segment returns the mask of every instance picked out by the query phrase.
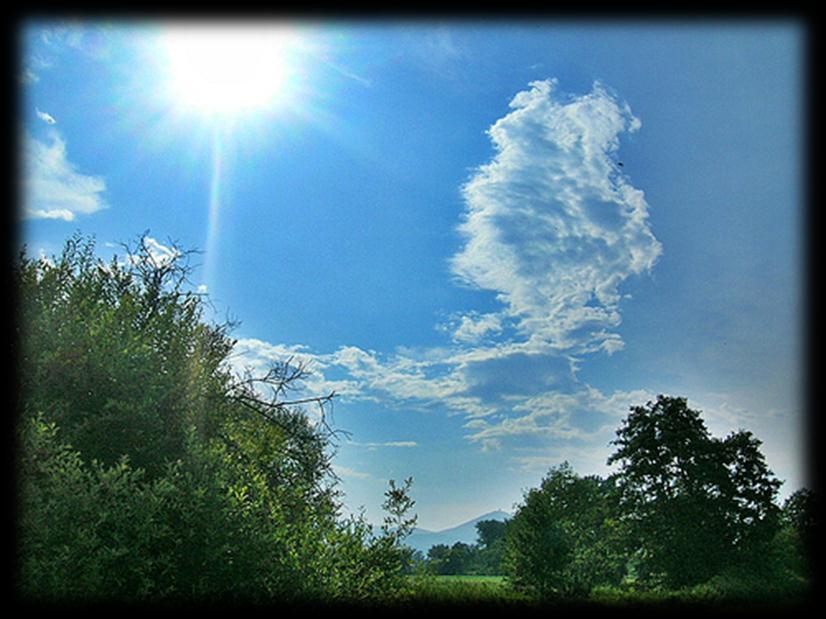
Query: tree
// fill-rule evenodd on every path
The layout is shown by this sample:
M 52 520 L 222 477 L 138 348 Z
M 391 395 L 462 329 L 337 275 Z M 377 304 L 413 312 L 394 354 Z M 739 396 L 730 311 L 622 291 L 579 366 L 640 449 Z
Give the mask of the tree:
M 768 468 L 759 449 L 760 443 L 748 432 L 737 432 L 722 440 L 711 437 L 698 412 L 689 408 L 685 399 L 660 395 L 656 401 L 634 407 L 617 432 L 617 449 L 607 463 L 621 463 L 616 478 L 621 495 L 621 505 L 637 545 L 637 554 L 643 577 L 649 581 L 661 581 L 673 587 L 700 583 L 717 574 L 726 566 L 750 556 L 775 534 L 777 523 L 774 499 L 780 484 Z
M 498 541 L 504 538 L 506 530 L 506 522 L 497 520 L 482 520 L 476 523 L 475 527 L 477 531 L 478 544 L 484 548 L 489 548 Z
M 440 575 L 455 575 L 475 573 L 477 550 L 474 546 L 461 542 L 456 542 L 451 546 L 444 544 L 438 544 L 431 547 L 428 552 L 428 561 L 431 572 Z
M 790 556 L 786 560 L 788 566 L 794 571 L 804 576 L 810 576 L 813 572 L 813 558 L 817 542 L 817 536 L 819 529 L 818 513 L 819 505 L 818 495 L 809 488 L 804 487 L 798 489 L 787 498 L 783 504 L 780 517 L 782 529 L 782 534 L 788 547 L 787 551 Z
M 483 520 L 476 523 L 478 538 L 478 545 L 476 563 L 480 574 L 497 575 L 502 573 L 502 560 L 504 553 L 507 522 L 495 520 Z
M 289 360 L 275 364 L 261 376 L 234 373 L 228 360 L 235 344 L 228 334 L 231 323 L 216 326 L 203 321 L 205 299 L 188 283 L 190 253 L 174 249 L 161 257 L 145 236 L 108 264 L 94 256 L 94 243 L 77 235 L 67 242 L 61 257 L 33 260 L 22 253 L 14 271 L 19 303 L 16 324 L 19 347 L 18 449 L 20 590 L 29 596 L 54 600 L 132 599 L 281 601 L 382 598 L 400 588 L 401 554 L 398 543 L 414 520 L 407 517 L 409 484 L 393 490 L 387 504 L 397 528 L 376 536 L 362 518 L 339 521 L 338 493 L 331 465 L 337 431 L 328 424 L 325 410 L 334 395 L 290 399 L 290 394 L 307 375 L 304 367 Z M 307 415 L 306 406 L 318 406 L 318 416 Z
M 776 503 L 777 494 L 782 483 L 770 471 L 760 450 L 761 442 L 748 431 L 742 430 L 731 434 L 718 444 L 721 452 L 721 458 L 729 475 L 721 493 L 726 502 L 725 509 L 728 522 L 727 539 L 732 548 L 732 559 L 736 562 L 746 563 L 753 569 L 759 569 L 762 560 L 767 554 L 769 546 L 780 525 L 780 510 Z
M 450 573 L 450 567 L 449 563 L 450 553 L 450 547 L 446 544 L 435 544 L 428 549 L 427 554 L 428 565 L 431 572 L 440 575 L 446 575 Z
M 565 583 L 563 574 L 573 558 L 573 541 L 561 523 L 556 508 L 556 498 L 547 489 L 547 485 L 543 479 L 543 488 L 529 490 L 509 526 L 504 557 L 505 572 L 517 588 L 532 590 L 542 598 L 547 598 L 563 592 Z
M 56 422 L 63 438 L 86 457 L 112 465 L 125 455 L 151 479 L 163 472 L 166 464 L 182 457 L 187 427 L 195 424 L 206 437 L 211 434 L 223 411 L 216 404 L 226 386 L 227 371 L 223 363 L 235 343 L 227 335 L 230 324 L 214 326 L 203 323 L 203 299 L 188 288 L 189 253 L 174 250 L 170 259 L 159 259 L 144 236 L 127 248 L 127 258 L 106 264 L 94 257 L 94 242 L 77 235 L 68 240 L 62 255 L 54 261 L 29 259 L 22 255 L 15 274 L 19 293 L 18 325 L 20 398 L 25 416 L 39 412 Z
M 385 549 L 384 553 L 387 563 L 385 567 L 386 571 L 400 578 L 405 569 L 409 569 L 413 559 L 413 550 L 403 543 L 413 530 L 418 517 L 410 512 L 416 503 L 409 494 L 414 480 L 411 476 L 404 480 L 403 485 L 397 486 L 395 480 L 389 480 L 389 487 L 385 494 L 385 500 L 382 505 L 386 513 L 382 527 L 383 535 L 380 539 L 380 545 Z
M 513 518 L 507 523 L 503 564 L 507 573 L 519 587 L 535 590 L 540 596 L 585 596 L 595 585 L 617 585 L 625 574 L 627 561 L 625 532 L 618 516 L 618 493 L 613 479 L 603 479 L 597 476 L 578 476 L 568 463 L 564 462 L 548 472 L 537 489 L 529 490 Z
M 385 494 L 385 500 L 382 506 L 387 513 L 383 526 L 383 530 L 387 537 L 392 538 L 399 544 L 412 532 L 417 520 L 417 516 L 409 514 L 416 502 L 410 496 L 413 479 L 410 477 L 405 479 L 402 486 L 397 486 L 395 480 L 389 480 L 389 487 Z

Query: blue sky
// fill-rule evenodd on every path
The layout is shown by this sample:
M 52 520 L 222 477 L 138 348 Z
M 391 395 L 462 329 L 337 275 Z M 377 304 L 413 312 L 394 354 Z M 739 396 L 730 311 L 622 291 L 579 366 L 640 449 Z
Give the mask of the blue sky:
M 94 236 L 104 258 L 146 230 L 161 254 L 173 245 L 203 251 L 193 281 L 208 292 L 218 318 L 239 319 L 234 365 L 260 368 L 293 355 L 313 367 L 307 393 L 337 392 L 334 423 L 351 434 L 334 457 L 347 507 L 379 522 L 386 481 L 411 476 L 420 526 L 439 530 L 495 509 L 510 510 L 550 467 L 567 459 L 578 472 L 606 474 L 610 440 L 629 408 L 663 393 L 687 397 L 718 437 L 743 427 L 756 433 L 786 495 L 805 483 L 801 343 L 802 293 L 804 29 L 792 21 L 474 21 L 277 21 L 263 48 L 216 28 L 201 49 L 180 44 L 180 22 L 27 22 L 20 27 L 21 161 L 20 239 L 32 254 L 50 256 L 76 231 Z

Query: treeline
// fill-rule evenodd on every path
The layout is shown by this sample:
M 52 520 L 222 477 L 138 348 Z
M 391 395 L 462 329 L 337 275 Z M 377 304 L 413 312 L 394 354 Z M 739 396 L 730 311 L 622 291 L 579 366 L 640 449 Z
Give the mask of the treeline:
M 17 537 L 16 590 L 24 600 L 43 602 L 97 601 L 208 602 L 305 602 L 389 600 L 403 591 L 406 550 L 400 542 L 413 526 L 409 482 L 386 491 L 386 524 L 377 532 L 360 517 L 341 518 L 337 481 L 331 467 L 336 434 L 324 415 L 332 394 L 295 402 L 289 395 L 305 376 L 304 367 L 288 362 L 276 365 L 260 377 L 231 370 L 231 324 L 213 325 L 204 321 L 205 301 L 188 282 L 190 253 L 159 256 L 143 236 L 108 263 L 95 257 L 93 240 L 74 236 L 58 258 L 33 260 L 22 253 L 14 268 L 18 296 Z
M 452 545 L 438 544 L 428 549 L 426 555 L 418 551 L 412 555 L 412 572 L 417 573 L 423 572 L 438 575 L 503 575 L 502 561 L 505 545 L 506 522 L 494 520 L 484 520 L 476 523 L 477 544 L 457 542 Z
M 684 398 L 659 396 L 656 401 L 633 407 L 619 429 L 609 462 L 618 464 L 618 472 L 606 478 L 578 475 L 567 462 L 551 469 L 538 487 L 527 491 L 513 518 L 505 522 L 483 522 L 478 525 L 479 543 L 433 546 L 420 561 L 420 570 L 435 574 L 506 574 L 511 585 L 540 599 L 586 599 L 599 590 L 601 596 L 621 598 L 636 592 L 679 592 L 689 599 L 769 601 L 798 600 L 808 591 L 813 573 L 811 558 L 819 528 L 817 499 L 813 491 L 801 487 L 779 506 L 776 499 L 781 484 L 766 464 L 759 442 L 748 430 L 735 431 L 723 440 L 710 435 L 698 411 L 689 408 Z

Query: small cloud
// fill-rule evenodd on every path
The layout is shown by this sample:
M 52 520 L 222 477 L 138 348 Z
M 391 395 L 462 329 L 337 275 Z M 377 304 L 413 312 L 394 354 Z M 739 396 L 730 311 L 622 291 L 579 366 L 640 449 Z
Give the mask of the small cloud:
M 67 209 L 54 209 L 50 210 L 38 209 L 34 209 L 28 212 L 31 218 L 48 219 L 61 219 L 67 221 L 74 221 L 74 213 Z
M 89 25 L 73 20 L 60 22 L 51 27 L 43 29 L 40 33 L 41 42 L 51 49 L 59 51 L 65 48 L 76 50 L 94 58 L 106 58 L 109 51 L 109 40 L 114 31 L 105 24 L 97 25 Z
M 385 442 L 378 442 L 360 443 L 356 442 L 350 443 L 351 445 L 363 447 L 373 450 L 380 448 L 411 448 L 418 447 L 418 443 L 415 441 L 387 441 Z
M 48 124 L 53 125 L 57 122 L 54 117 L 49 114 L 38 109 L 36 109 L 36 114 L 40 119 Z
M 150 237 L 146 237 L 144 240 L 145 245 L 149 254 L 154 262 L 160 266 L 168 264 L 172 262 L 181 256 L 181 252 L 175 247 L 168 247 L 162 244 Z
M 460 343 L 466 343 L 473 344 L 478 343 L 485 335 L 501 333 L 503 329 L 500 316 L 496 314 L 491 314 L 477 315 L 471 314 L 462 316 L 459 325 L 454 331 L 453 336 L 453 340 Z
M 365 479 L 369 479 L 373 477 L 369 473 L 357 471 L 351 468 L 339 465 L 333 465 L 333 470 L 336 475 L 342 478 Z

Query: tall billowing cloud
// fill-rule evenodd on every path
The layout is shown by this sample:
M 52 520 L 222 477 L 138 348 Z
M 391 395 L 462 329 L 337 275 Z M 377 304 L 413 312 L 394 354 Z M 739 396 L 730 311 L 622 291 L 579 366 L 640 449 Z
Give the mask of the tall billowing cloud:
M 481 166 L 462 189 L 467 209 L 460 230 L 465 239 L 464 249 L 453 258 L 452 271 L 467 284 L 495 292 L 504 306 L 501 318 L 508 319 L 532 349 L 586 352 L 601 349 L 612 352 L 623 346 L 619 336 L 606 330 L 619 325 L 620 284 L 631 275 L 650 270 L 662 250 L 647 224 L 647 204 L 641 191 L 631 186 L 621 173 L 615 158 L 621 133 L 638 130 L 640 121 L 598 82 L 587 96 L 558 97 L 555 79 L 530 83 L 530 88 L 517 94 L 510 103 L 512 110 L 487 130 L 497 152 L 491 163 Z

